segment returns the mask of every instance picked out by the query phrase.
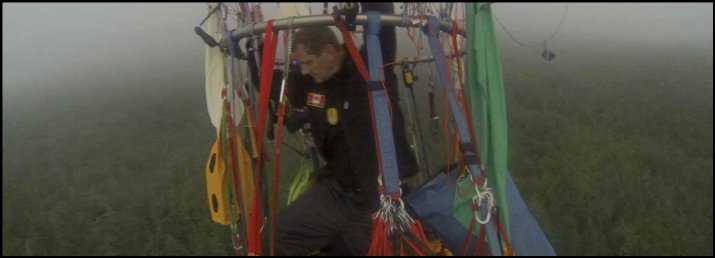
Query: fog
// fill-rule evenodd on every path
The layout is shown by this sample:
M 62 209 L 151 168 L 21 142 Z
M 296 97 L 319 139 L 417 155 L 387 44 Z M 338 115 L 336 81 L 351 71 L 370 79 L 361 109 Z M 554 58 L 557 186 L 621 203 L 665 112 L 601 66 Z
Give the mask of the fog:
M 176 65 L 182 63 L 191 69 L 202 70 L 203 44 L 191 30 L 203 16 L 205 4 L 157 4 L 108 3 L 96 4 L 65 3 L 59 4 L 46 3 L 20 4 L 7 4 L 3 3 L 3 87 L 51 87 L 61 81 L 68 85 L 83 81 L 89 77 L 95 77 L 105 81 L 127 80 L 138 77 L 161 75 L 174 75 L 176 69 Z
M 607 41 L 634 40 L 643 42 L 648 41 L 679 41 L 683 40 L 708 42 L 712 45 L 713 11 L 713 3 L 566 3 L 532 4 L 512 3 L 496 3 L 493 9 L 507 28 L 512 29 L 523 37 L 525 41 L 546 37 L 551 34 L 558 24 L 567 4 L 568 14 L 562 29 L 563 36 L 571 35 Z
M 208 154 L 216 135 L 206 108 L 204 73 L 205 43 L 192 31 L 208 13 L 206 3 L 3 3 L 3 255 L 224 255 L 234 253 L 229 229 L 212 222 L 207 209 L 205 168 Z M 509 131 L 509 168 L 519 191 L 559 255 L 712 255 L 713 3 L 494 3 L 495 29 L 502 67 Z M 428 110 L 428 64 L 416 67 L 415 98 L 401 87 L 403 112 L 425 116 Z M 420 125 L 432 138 L 425 141 L 433 166 L 444 164 L 443 119 L 422 119 Z M 280 196 L 287 195 L 287 186 L 297 171 L 299 155 L 283 148 Z M 398 29 L 398 57 L 415 57 L 415 48 L 403 29 Z M 261 3 L 265 18 L 271 18 L 278 8 L 276 3 Z M 285 134 L 284 145 L 300 146 L 302 136 Z M 541 58 L 544 40 L 557 59 L 546 61 Z M 442 91 L 435 89 L 437 113 L 443 112 Z M 322 13 L 323 3 L 311 3 L 312 14 Z M 423 56 L 431 55 L 424 38 Z M 417 102 L 417 111 L 410 111 L 409 101 Z
M 15 87 L 59 87 L 58 81 L 71 86 L 92 77 L 101 78 L 96 80 L 114 82 L 134 78 L 171 76 L 202 71 L 203 43 L 192 31 L 205 15 L 207 7 L 202 3 L 176 4 L 140 3 L 3 3 L 3 91 Z M 564 14 L 566 18 L 558 32 L 548 44 L 553 47 L 589 41 L 590 46 L 606 46 L 618 43 L 649 44 L 672 44 L 685 42 L 712 50 L 713 3 L 495 3 L 493 7 L 494 13 L 516 40 L 528 45 L 540 45 L 542 40 L 554 34 Z M 275 12 L 276 4 L 262 4 L 266 18 Z M 312 13 L 321 13 L 322 3 L 310 4 Z M 509 40 L 500 25 L 496 24 L 496 32 L 505 40 Z M 502 41 L 508 47 L 517 43 Z M 397 13 L 401 4 L 397 3 Z

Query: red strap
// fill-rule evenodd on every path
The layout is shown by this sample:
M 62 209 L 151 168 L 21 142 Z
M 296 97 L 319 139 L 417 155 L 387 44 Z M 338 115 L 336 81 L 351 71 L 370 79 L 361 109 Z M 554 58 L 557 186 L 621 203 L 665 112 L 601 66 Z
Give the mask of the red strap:
M 479 230 L 479 234 L 477 242 L 477 247 L 474 255 L 481 255 L 484 249 L 484 242 L 485 234 L 486 230 L 484 230 L 484 225 L 482 225 L 480 224 Z
M 272 32 L 272 26 L 273 20 L 267 21 L 263 52 L 261 74 L 259 102 L 258 105 L 258 110 L 259 114 L 257 127 L 258 127 L 257 133 L 259 152 L 263 149 L 263 137 L 265 125 L 265 120 L 273 77 L 273 71 L 275 55 L 275 51 L 277 44 L 278 32 Z
M 372 239 L 370 248 L 367 255 L 370 256 L 384 256 L 388 245 L 387 242 L 387 236 L 386 227 L 382 220 L 375 217 L 372 232 Z
M 284 122 L 285 106 L 285 100 L 279 103 L 278 114 L 277 129 L 274 145 L 274 178 L 273 195 L 272 214 L 272 218 L 270 250 L 270 255 L 275 256 L 274 244 L 275 240 L 277 220 L 278 195 L 280 172 L 280 163 L 282 140 L 282 135 Z M 289 55 L 290 51 L 287 47 L 288 33 L 293 33 L 289 30 L 284 36 L 284 46 L 287 52 L 284 55 Z M 284 95 L 284 87 L 282 87 L 279 94 L 279 99 L 283 99 Z M 288 73 L 289 65 L 286 64 L 286 70 L 284 74 Z
M 513 256 L 516 254 L 514 254 L 509 240 L 505 230 L 504 225 L 501 221 L 498 216 L 496 216 L 495 221 L 499 228 L 499 230 L 503 240 L 506 247 L 506 251 L 505 256 Z
M 271 209 L 272 209 L 272 220 L 271 233 L 270 252 L 271 256 L 275 255 L 274 246 L 276 232 L 277 218 L 278 195 L 280 170 L 280 164 L 282 136 L 284 120 L 285 107 L 285 103 L 280 103 L 278 110 L 278 125 L 274 144 L 275 148 L 274 159 L 274 171 L 273 202 Z M 281 91 L 281 96 L 283 93 Z
M 347 30 L 345 23 L 341 20 L 336 20 L 336 26 L 341 32 L 345 43 L 361 75 L 365 80 L 366 82 L 369 81 L 369 77 L 367 69 L 364 63 L 362 58 L 359 53 L 352 38 Z
M 470 224 L 470 225 L 465 236 L 465 240 L 462 247 L 461 254 L 462 256 L 466 256 L 467 254 L 468 249 L 475 223 L 476 219 L 474 218 L 472 218 Z
M 277 44 L 277 32 L 273 32 L 272 26 L 273 20 L 267 21 L 263 51 L 260 88 L 257 131 L 257 150 L 259 154 L 263 153 L 263 137 L 265 126 L 265 119 L 273 76 L 273 71 L 275 55 L 275 51 Z M 251 220 L 249 224 L 248 241 L 248 255 L 261 255 L 261 243 L 262 239 L 260 230 L 263 220 L 263 216 L 261 211 L 259 198 L 260 194 L 260 184 L 262 159 L 262 155 L 258 155 L 255 177 L 255 182 L 252 207 Z
M 223 126 L 228 126 L 228 131 L 229 153 L 230 157 L 227 161 L 230 163 L 231 167 L 232 181 L 232 191 L 236 194 L 233 194 L 234 200 L 236 207 L 244 207 L 245 204 L 241 203 L 242 199 L 242 193 L 239 186 L 239 178 L 237 165 L 238 161 L 234 159 L 236 159 L 236 142 L 234 128 L 234 123 L 233 119 L 231 115 L 231 106 L 226 100 L 224 104 L 227 123 Z M 245 214 L 244 210 L 240 210 L 241 217 L 241 221 L 245 221 Z M 238 249 L 237 254 L 238 256 Z

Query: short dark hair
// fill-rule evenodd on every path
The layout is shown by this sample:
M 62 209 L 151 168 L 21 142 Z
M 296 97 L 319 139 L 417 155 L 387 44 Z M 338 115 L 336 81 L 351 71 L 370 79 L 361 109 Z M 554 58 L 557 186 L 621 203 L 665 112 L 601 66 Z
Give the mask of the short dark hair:
M 327 26 L 319 26 L 315 27 L 307 27 L 299 29 L 294 35 L 293 44 L 293 49 L 299 44 L 303 44 L 308 54 L 316 55 L 320 55 L 324 46 L 330 44 L 339 49 L 340 44 L 339 44 L 334 32 Z

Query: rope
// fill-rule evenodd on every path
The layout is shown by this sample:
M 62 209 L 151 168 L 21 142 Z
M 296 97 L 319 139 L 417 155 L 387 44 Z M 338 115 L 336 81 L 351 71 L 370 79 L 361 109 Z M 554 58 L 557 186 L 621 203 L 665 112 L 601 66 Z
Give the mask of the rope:
M 247 230 L 244 223 L 246 214 L 244 205 L 241 194 L 241 187 L 238 178 L 237 158 L 235 136 L 235 126 L 233 116 L 233 108 L 231 108 L 233 103 L 233 78 L 227 80 L 226 76 L 231 76 L 234 69 L 233 57 L 230 59 L 230 74 L 224 68 L 224 81 L 227 86 L 223 88 L 222 95 L 224 104 L 224 108 L 222 116 L 222 123 L 221 134 L 222 148 L 228 147 L 228 151 L 223 149 L 223 155 L 230 154 L 230 159 L 225 157 L 224 162 L 230 164 L 232 179 L 232 188 L 235 193 L 233 197 L 235 204 L 241 215 L 241 220 L 240 229 L 242 234 L 246 236 Z M 236 233 L 237 242 L 232 241 L 234 244 L 234 249 L 238 255 L 243 249 L 243 244 L 240 238 L 240 234 Z M 231 38 L 227 36 L 228 44 L 228 49 L 232 57 L 235 52 L 234 45 Z M 226 17 L 219 17 L 221 21 L 225 38 L 228 34 L 228 29 L 225 21 Z M 236 228 L 234 220 L 232 217 L 232 228 Z M 236 246 L 236 242 L 242 243 Z M 228 164 L 224 167 L 229 167 Z M 222 143 L 228 143 L 227 145 Z
M 566 16 L 567 16 L 569 4 L 567 4 L 563 13 L 562 19 L 556 29 L 547 39 L 543 40 L 543 44 L 528 45 L 523 43 L 522 43 L 513 37 L 512 35 L 506 28 L 499 19 L 496 14 L 497 13 L 492 12 L 493 16 L 496 20 L 500 26 L 513 41 L 522 46 L 527 48 L 540 47 L 544 45 L 548 41 L 549 41 L 559 32 L 564 21 Z
M 557 28 L 554 32 L 550 37 L 546 39 L 546 41 L 550 41 L 560 30 L 563 23 L 568 13 L 568 9 L 569 5 L 568 3 L 565 8 L 564 13 L 560 22 Z
M 273 198 L 272 213 L 271 211 L 272 218 L 270 250 L 271 256 L 275 255 L 275 234 L 277 222 L 277 216 L 278 194 L 280 174 L 280 163 L 282 139 L 282 134 L 284 121 L 285 105 L 284 98 L 286 81 L 288 77 L 290 62 L 290 52 L 292 44 L 292 28 L 294 16 L 290 18 L 288 28 L 284 35 L 284 39 L 288 39 L 284 44 L 285 51 L 284 53 L 286 60 L 284 63 L 284 70 L 279 97 L 278 117 L 277 126 L 278 126 L 276 135 L 274 159 L 274 177 Z
M 278 32 L 273 32 L 272 28 L 273 20 L 268 20 L 266 28 L 266 37 L 264 43 L 263 61 L 261 71 L 261 77 L 259 101 L 259 110 L 257 135 L 258 157 L 256 168 L 253 207 L 252 206 L 251 222 L 249 225 L 249 242 L 248 249 L 249 255 L 261 255 L 261 230 L 259 227 L 262 223 L 261 218 L 263 217 L 258 199 L 259 194 L 261 173 L 264 156 L 264 147 L 263 142 L 266 114 L 273 75 L 273 70 L 275 55 L 275 51 L 277 44 Z

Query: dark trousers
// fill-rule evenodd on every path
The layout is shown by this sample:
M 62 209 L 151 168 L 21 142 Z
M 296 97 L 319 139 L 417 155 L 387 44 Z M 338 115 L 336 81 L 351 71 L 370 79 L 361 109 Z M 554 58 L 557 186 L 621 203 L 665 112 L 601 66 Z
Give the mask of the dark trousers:
M 326 178 L 316 178 L 311 187 L 279 214 L 276 231 L 276 255 L 306 255 L 330 245 L 330 255 L 367 255 L 370 244 L 372 227 L 373 223 L 370 210 L 357 203 L 353 192 L 342 190 L 334 180 Z

